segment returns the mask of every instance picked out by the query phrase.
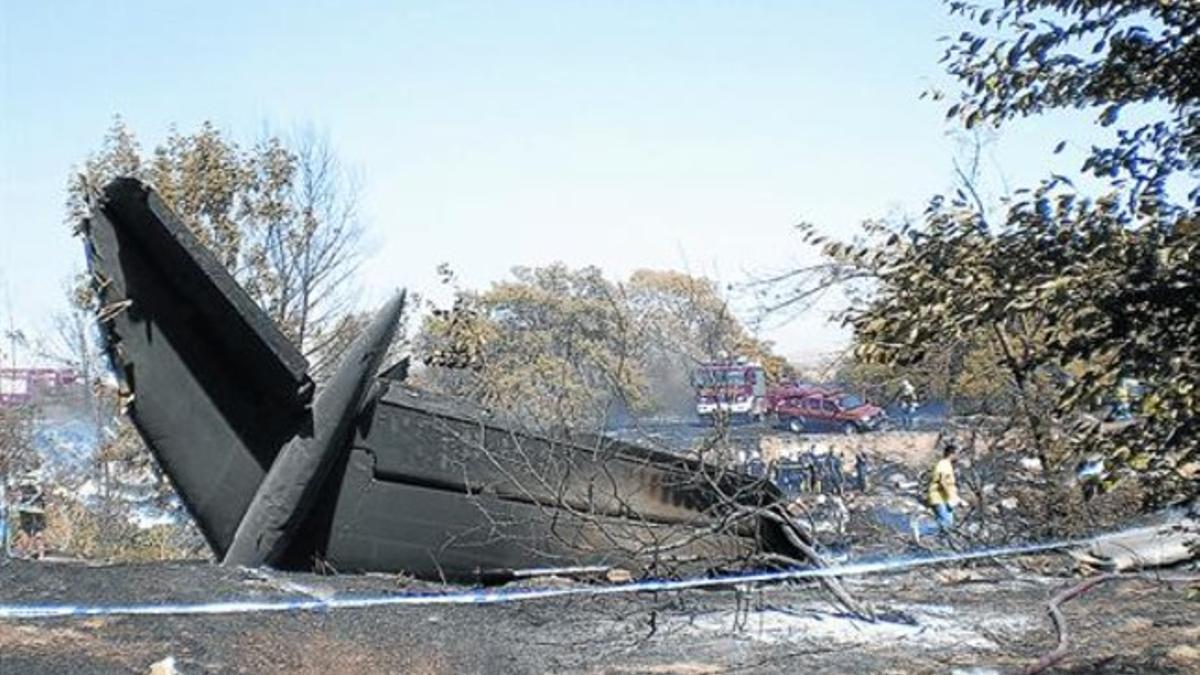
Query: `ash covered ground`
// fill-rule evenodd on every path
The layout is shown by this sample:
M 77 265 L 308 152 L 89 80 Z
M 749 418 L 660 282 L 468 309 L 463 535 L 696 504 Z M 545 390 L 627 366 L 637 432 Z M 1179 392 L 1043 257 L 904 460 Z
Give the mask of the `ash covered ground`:
M 980 566 L 848 580 L 850 590 L 883 612 L 884 619 L 872 624 L 841 616 L 814 585 L 775 585 L 742 592 L 732 589 L 539 600 L 492 606 L 396 607 L 235 615 L 0 621 L 0 672 L 148 673 L 168 659 L 180 673 L 326 673 L 330 672 L 511 673 L 949 672 L 1007 672 L 1026 664 L 1054 645 L 1054 635 L 1044 603 L 1073 579 Z M 91 566 L 81 564 L 11 561 L 0 564 L 1 602 L 153 603 L 391 593 L 432 589 L 400 578 L 380 575 L 334 577 L 225 569 L 207 564 Z M 1133 579 L 1100 589 L 1064 607 L 1074 644 L 1061 672 L 1195 673 L 1200 667 L 1200 606 L 1178 586 Z M 523 585 L 587 584 L 579 580 L 541 579 Z M 1048 569 L 1065 566 L 1061 557 L 1046 557 L 1037 563 Z

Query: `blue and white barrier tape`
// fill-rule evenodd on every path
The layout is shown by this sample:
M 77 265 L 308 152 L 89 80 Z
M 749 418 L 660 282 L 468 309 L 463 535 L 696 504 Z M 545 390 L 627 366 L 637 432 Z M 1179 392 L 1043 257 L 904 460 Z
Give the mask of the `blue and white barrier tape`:
M 206 615 L 298 611 L 319 611 L 394 606 L 487 605 L 574 596 L 595 596 L 657 591 L 669 591 L 792 580 L 867 575 L 927 566 L 981 559 L 1040 553 L 1083 545 L 1096 540 L 1092 538 L 1039 544 L 998 547 L 976 551 L 845 564 L 827 567 L 768 571 L 675 580 L 657 579 L 610 585 L 565 587 L 476 589 L 439 593 L 405 593 L 382 595 L 346 596 L 323 599 L 313 598 L 153 604 L 0 604 L 0 619 L 31 619 L 124 616 Z

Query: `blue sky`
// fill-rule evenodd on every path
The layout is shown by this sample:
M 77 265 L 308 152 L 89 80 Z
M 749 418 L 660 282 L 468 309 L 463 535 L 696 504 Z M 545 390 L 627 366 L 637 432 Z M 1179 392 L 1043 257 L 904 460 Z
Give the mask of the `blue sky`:
M 954 144 L 941 105 L 917 99 L 928 86 L 954 87 L 938 69 L 939 36 L 964 29 L 936 1 L 544 2 L 31 2 L 0 0 L 0 311 L 31 333 L 47 329 L 50 314 L 62 307 L 62 283 L 84 263 L 63 219 L 64 186 L 73 166 L 96 148 L 115 114 L 121 114 L 148 149 L 173 125 L 189 131 L 207 118 L 245 144 L 268 128 L 284 131 L 307 125 L 327 133 L 343 161 L 360 175 L 370 254 L 360 274 L 365 307 L 399 286 L 438 298 L 437 263 L 449 262 L 467 286 L 484 286 L 515 265 L 596 264 L 618 277 L 640 267 L 679 268 L 734 283 L 808 259 L 790 226 L 805 219 L 832 233 L 849 234 L 862 219 L 900 212 L 919 213 L 927 197 L 950 186 Z M 998 195 L 1002 180 L 1016 186 L 1078 165 L 1080 144 L 1053 158 L 1048 151 L 1061 138 L 1082 139 L 1093 133 L 1087 112 L 1007 126 L 988 153 L 989 190 Z M 810 315 L 766 329 L 783 353 L 797 356 L 835 349 L 846 336 L 823 320 L 836 298 Z

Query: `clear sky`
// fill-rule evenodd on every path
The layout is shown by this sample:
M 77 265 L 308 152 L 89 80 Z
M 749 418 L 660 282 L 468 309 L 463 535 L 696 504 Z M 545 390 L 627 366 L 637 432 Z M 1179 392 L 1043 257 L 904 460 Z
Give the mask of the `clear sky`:
M 926 198 L 950 185 L 953 152 L 942 105 L 917 99 L 928 86 L 954 87 L 939 70 L 940 36 L 964 29 L 934 0 L 653 1 L 303 2 L 124 2 L 0 0 L 0 316 L 11 306 L 17 324 L 32 332 L 47 329 L 50 314 L 63 306 L 63 283 L 84 260 L 63 219 L 64 187 L 73 167 L 98 146 L 114 115 L 123 115 L 146 149 L 160 141 L 172 123 L 187 132 L 207 118 L 240 142 L 250 142 L 264 130 L 311 126 L 325 133 L 362 181 L 370 255 L 360 274 L 366 307 L 399 286 L 440 298 L 435 266 L 448 261 L 467 286 L 485 286 L 515 265 L 596 264 L 617 277 L 641 267 L 686 269 L 732 283 L 806 259 L 791 225 L 806 219 L 835 234 L 849 234 L 861 219 L 899 212 L 919 214 Z M 1007 128 L 991 150 L 987 167 L 995 193 L 1003 177 L 1014 186 L 1078 165 L 1078 152 L 1050 158 L 1049 150 L 1059 138 L 1087 135 L 1090 116 L 1068 115 Z M 766 330 L 786 355 L 803 355 L 835 348 L 846 336 L 823 321 L 828 308 Z

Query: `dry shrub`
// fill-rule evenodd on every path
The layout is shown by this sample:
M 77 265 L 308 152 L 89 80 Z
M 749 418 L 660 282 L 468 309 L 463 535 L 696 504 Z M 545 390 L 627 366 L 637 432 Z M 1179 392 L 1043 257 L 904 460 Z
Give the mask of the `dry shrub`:
M 1019 504 L 1007 517 L 1022 530 L 1037 538 L 1078 537 L 1126 525 L 1132 516 L 1142 512 L 1145 494 L 1142 486 L 1132 478 L 1118 482 L 1111 490 L 1086 499 L 1079 484 L 1052 483 L 1040 486 L 1022 485 L 1012 491 Z
M 88 507 L 72 500 L 55 500 L 47 505 L 46 528 L 43 534 L 47 550 L 57 554 L 88 559 L 105 560 L 117 562 L 146 562 L 197 558 L 205 549 L 198 545 L 198 535 L 190 524 L 160 524 L 149 527 L 141 527 L 129 520 L 127 511 Z

